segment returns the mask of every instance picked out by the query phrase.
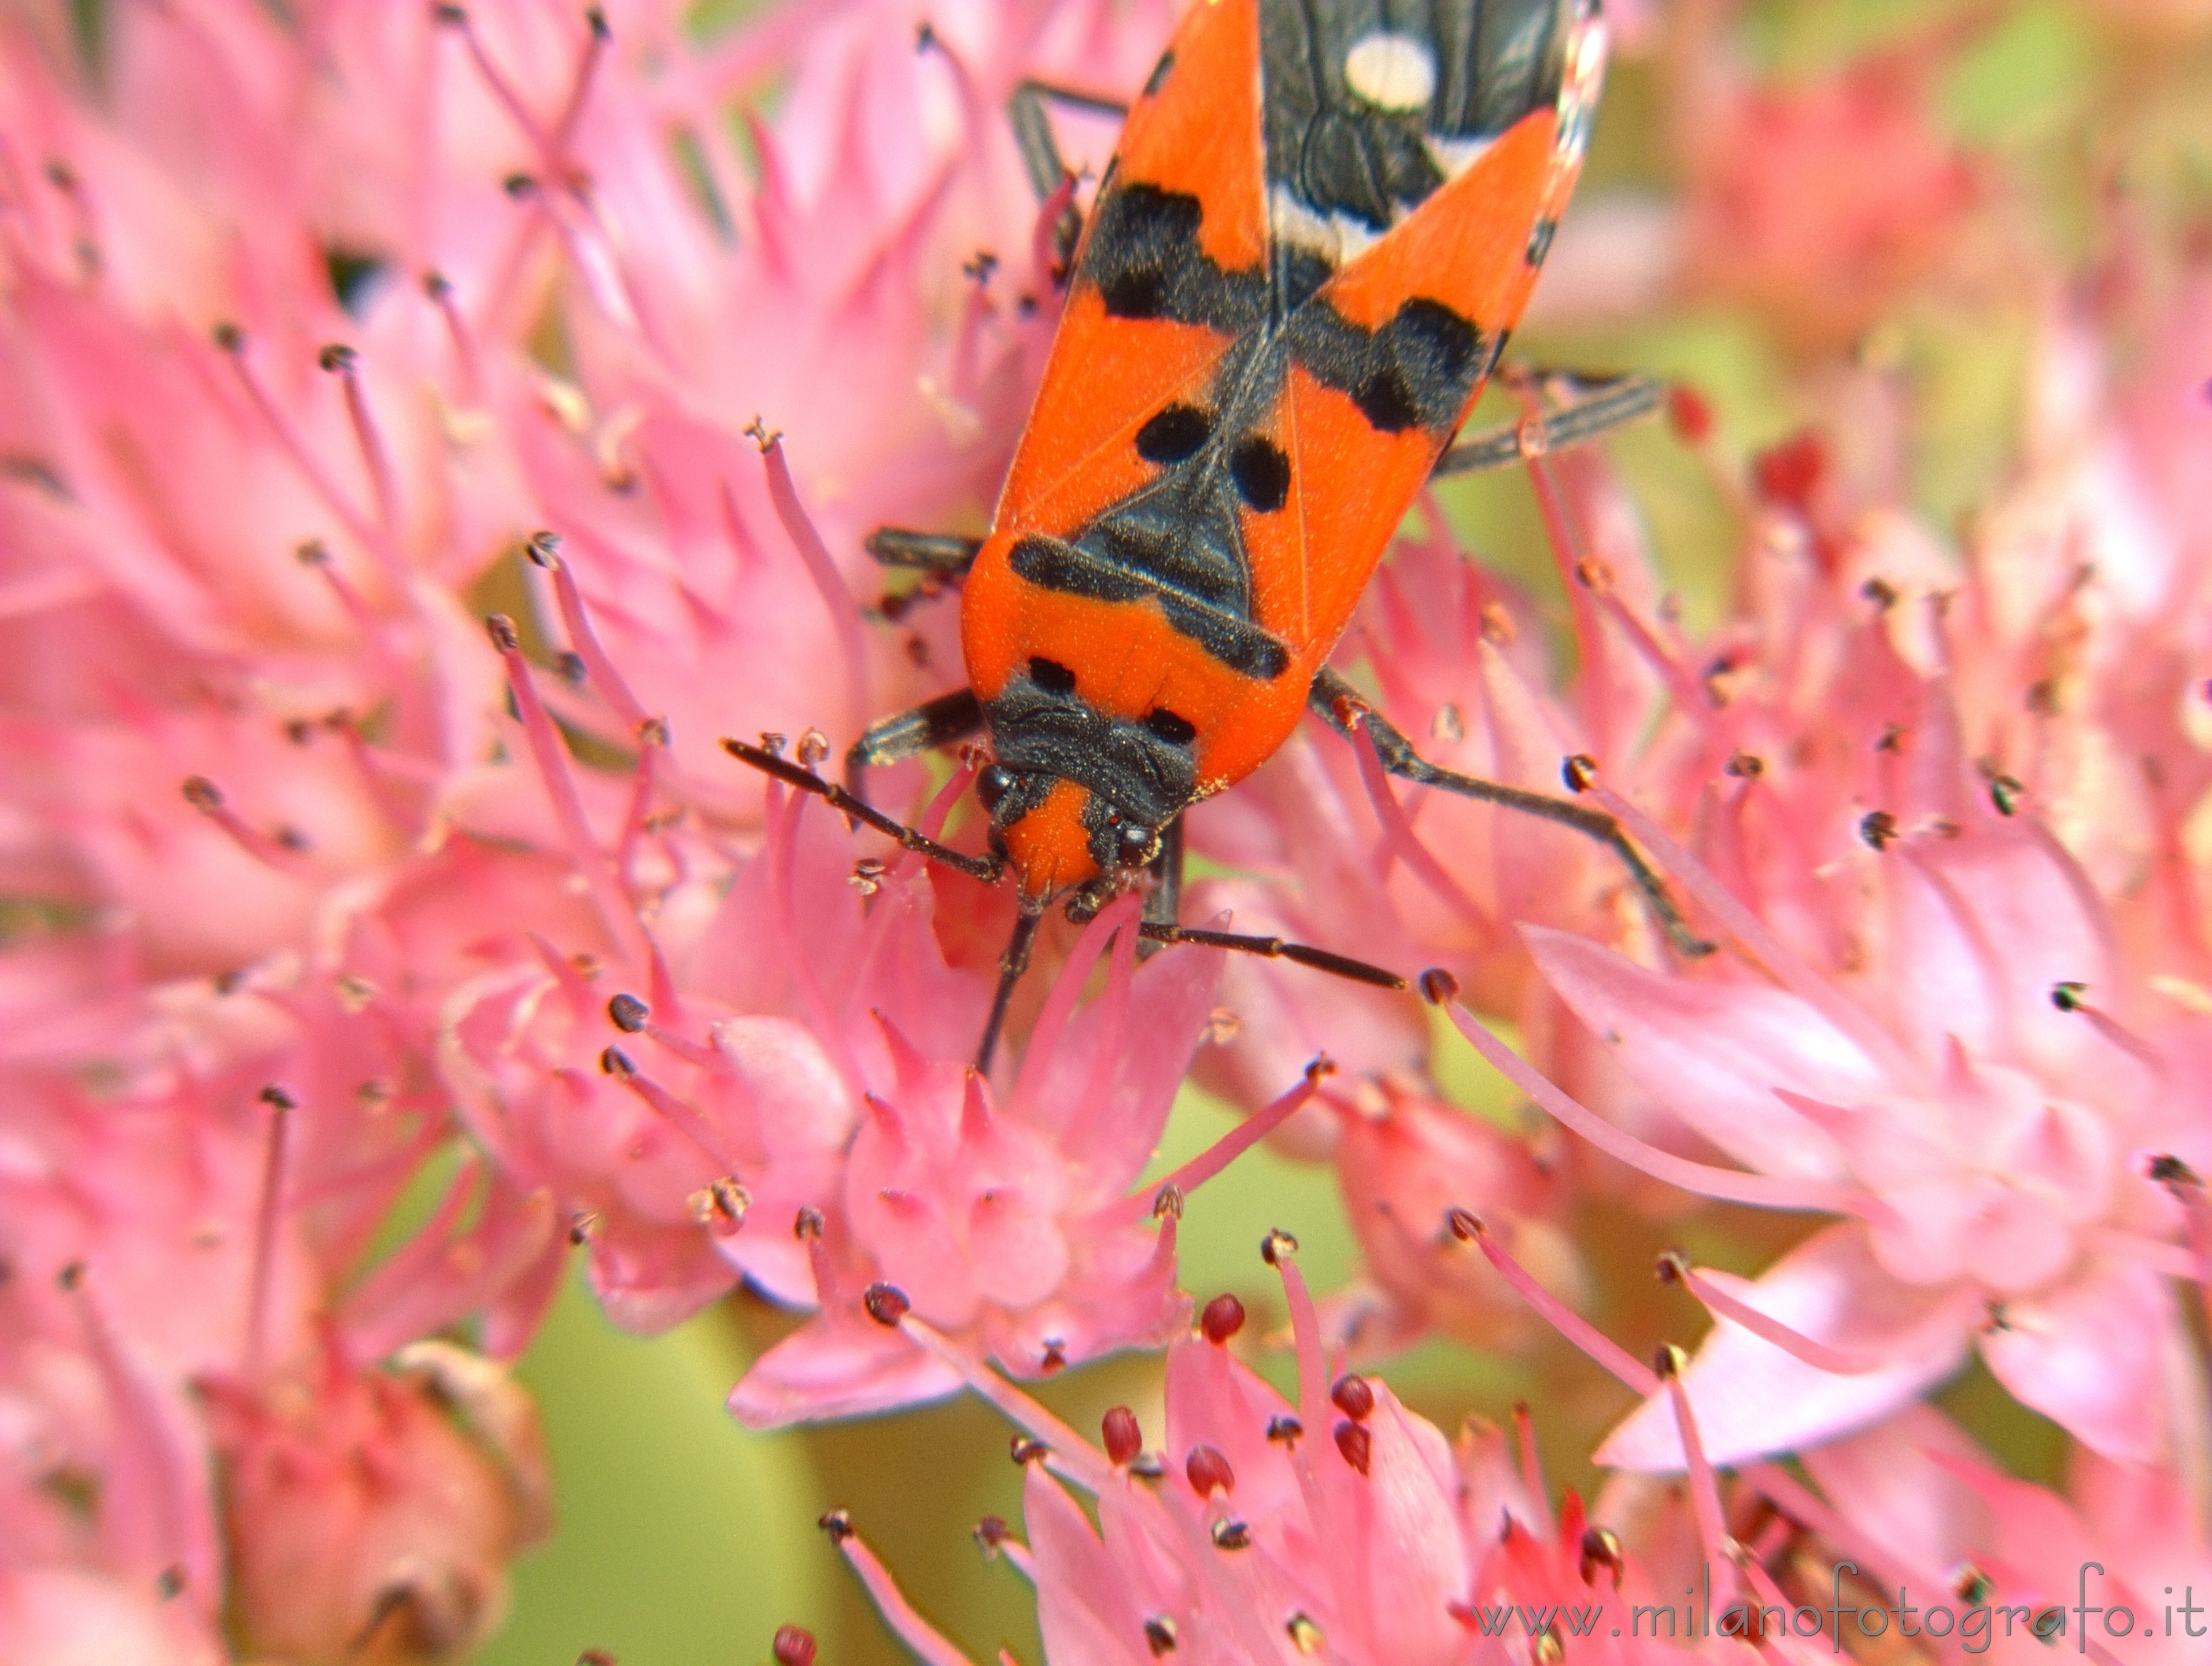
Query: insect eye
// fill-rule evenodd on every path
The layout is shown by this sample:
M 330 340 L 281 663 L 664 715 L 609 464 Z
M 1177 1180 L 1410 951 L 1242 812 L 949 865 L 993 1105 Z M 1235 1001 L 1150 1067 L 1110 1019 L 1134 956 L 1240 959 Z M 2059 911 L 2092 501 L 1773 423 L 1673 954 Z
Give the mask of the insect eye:
M 1155 842 L 1155 835 L 1152 828 L 1132 822 L 1121 827 L 1118 837 L 1118 855 L 1121 865 L 1127 866 L 1140 866 L 1150 859 Z
M 1028 666 L 1030 681 L 1047 695 L 1058 696 L 1072 695 L 1075 690 L 1076 678 L 1074 672 L 1066 666 L 1040 656 L 1030 659 Z
M 975 790 L 979 801 L 987 812 L 994 812 L 1014 784 L 1012 775 L 1000 765 L 992 764 L 982 770 L 977 777 Z

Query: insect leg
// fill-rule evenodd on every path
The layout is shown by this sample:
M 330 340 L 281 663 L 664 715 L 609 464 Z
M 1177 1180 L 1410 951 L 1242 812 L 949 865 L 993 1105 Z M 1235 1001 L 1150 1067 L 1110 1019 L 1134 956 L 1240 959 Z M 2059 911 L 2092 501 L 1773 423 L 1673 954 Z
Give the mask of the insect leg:
M 811 769 L 763 748 L 725 737 L 720 745 L 738 759 L 798 789 L 815 793 L 855 823 L 863 823 L 896 840 L 902 847 L 987 884 L 994 884 L 1004 875 L 1005 860 L 997 855 L 975 856 L 951 848 L 872 807 L 845 788 L 813 773 Z
M 1588 385 L 1554 410 L 1459 439 L 1443 454 L 1431 473 L 1432 479 L 1513 466 L 1549 451 L 1583 443 L 1609 431 L 1650 416 L 1665 404 L 1670 389 L 1665 382 L 1643 375 L 1629 375 Z
M 981 708 L 971 689 L 963 688 L 933 698 L 916 708 L 878 721 L 864 732 L 847 752 L 844 768 L 846 789 L 857 798 L 865 799 L 866 770 L 870 768 L 888 765 L 961 740 L 980 729 L 984 720 Z
M 915 570 L 947 579 L 963 578 L 980 550 L 983 540 L 959 535 L 934 533 L 884 526 L 869 534 L 863 547 L 878 563 L 887 568 Z
M 1023 896 L 1013 932 L 1000 961 L 1000 977 L 987 1023 L 976 1053 L 975 1067 L 979 1073 L 988 1074 L 1015 988 L 1028 968 L 1042 915 L 1044 899 Z
M 1185 846 L 1182 818 L 1179 813 L 1161 831 L 1159 850 L 1147 867 L 1155 885 L 1143 903 L 1142 919 L 1148 923 L 1173 927 L 1179 921 L 1181 893 L 1184 879 Z M 1141 960 L 1155 952 L 1155 940 L 1147 938 L 1139 945 L 1138 954 Z
M 1018 86 L 1008 101 L 1008 115 L 1028 179 L 1040 203 L 1048 200 L 1069 173 L 1054 134 L 1047 108 L 1048 103 L 1123 120 L 1128 112 L 1126 104 L 1034 79 L 1025 79 Z
M 1315 676 L 1309 706 L 1334 728 L 1358 745 L 1363 728 L 1386 771 L 1404 779 L 1548 820 L 1581 833 L 1607 847 L 1620 860 L 1656 921 L 1679 952 L 1692 958 L 1709 954 L 1716 946 L 1692 933 L 1662 880 L 1611 815 L 1569 800 L 1448 770 L 1424 760 L 1407 739 L 1376 711 L 1339 674 L 1325 666 Z

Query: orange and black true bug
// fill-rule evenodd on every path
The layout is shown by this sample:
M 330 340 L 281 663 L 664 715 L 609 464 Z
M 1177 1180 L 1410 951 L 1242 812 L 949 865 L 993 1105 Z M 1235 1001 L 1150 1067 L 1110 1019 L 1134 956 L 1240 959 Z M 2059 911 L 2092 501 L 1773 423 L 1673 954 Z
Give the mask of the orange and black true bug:
M 1519 457 L 1525 438 L 1451 445 L 1520 315 L 1577 176 L 1601 76 L 1604 37 L 1595 0 L 1196 0 L 1138 97 L 1072 255 L 1063 319 L 987 538 L 974 541 L 886 530 L 870 541 L 878 559 L 963 577 L 962 639 L 969 685 L 870 728 L 848 755 L 848 791 L 763 749 L 726 742 L 736 754 L 980 879 L 1018 879 L 1020 909 L 978 1061 L 987 1065 L 1043 910 L 1060 898 L 1079 917 L 1152 870 L 1143 935 L 1251 949 L 1391 986 L 1394 975 L 1322 950 L 1177 926 L 1182 812 L 1253 771 L 1280 747 L 1308 708 L 1357 742 L 1360 729 L 1393 774 L 1560 821 L 1614 847 L 1678 943 L 1698 947 L 1613 818 L 1580 805 L 1432 767 L 1326 663 L 1370 573 L 1431 474 Z M 861 772 L 985 731 L 992 754 L 975 789 L 992 821 L 988 856 L 953 852 L 864 806 Z M 1601 388 L 1555 419 L 1554 443 L 1651 409 L 1659 390 L 1632 380 Z M 1062 175 L 1033 88 L 1015 110 L 1041 187 Z

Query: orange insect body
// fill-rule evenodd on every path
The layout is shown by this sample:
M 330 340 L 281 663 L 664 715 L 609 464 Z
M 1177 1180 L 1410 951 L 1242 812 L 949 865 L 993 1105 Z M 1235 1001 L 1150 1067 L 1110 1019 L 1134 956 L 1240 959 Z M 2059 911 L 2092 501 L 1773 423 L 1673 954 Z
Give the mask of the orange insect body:
M 1479 393 L 1525 302 L 1576 175 L 1603 59 L 1595 1 L 1200 0 L 1187 16 L 1132 112 L 1077 249 L 1065 313 L 1032 414 L 964 592 L 961 627 L 968 672 L 998 759 L 985 785 L 995 834 L 1032 900 L 1140 867 L 1182 808 L 1249 774 L 1285 743 L 1386 544 Z

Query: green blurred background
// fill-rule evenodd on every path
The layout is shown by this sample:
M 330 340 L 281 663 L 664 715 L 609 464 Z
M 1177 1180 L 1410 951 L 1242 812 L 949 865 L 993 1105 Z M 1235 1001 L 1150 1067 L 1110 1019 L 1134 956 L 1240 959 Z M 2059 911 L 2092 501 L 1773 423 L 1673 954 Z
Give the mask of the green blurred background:
M 817 1632 L 826 1663 L 902 1659 L 812 1522 L 825 1507 L 846 1506 L 924 1612 L 981 1661 L 1004 1645 L 1026 1662 L 1040 1658 L 1029 1593 L 1008 1566 L 985 1564 L 968 1531 L 988 1511 L 1018 1520 L 1018 1480 L 1002 1420 L 967 1398 L 890 1419 L 761 1437 L 738 1428 L 720 1405 L 750 1357 L 789 1329 L 790 1319 L 742 1296 L 656 1341 L 618 1335 L 579 1286 L 569 1289 L 521 1370 L 544 1408 L 562 1520 L 553 1543 L 519 1564 L 512 1623 L 478 1657 L 480 1666 L 568 1666 L 587 1646 L 609 1651 L 625 1666 L 765 1662 L 775 1626 L 793 1620 Z M 2094 253 L 2097 192 L 2115 177 L 2179 217 L 2203 222 L 2212 203 L 2212 109 L 2203 32 L 2154 47 L 2087 3 L 1990 3 L 1989 0 L 1765 0 L 1737 9 L 1730 31 L 1747 60 L 1784 79 L 1956 24 L 1936 102 L 1942 120 L 2008 197 L 2027 205 L 2061 265 Z M 1917 425 L 1911 493 L 1934 525 L 1947 529 L 1982 500 L 2014 460 L 2021 393 L 2036 315 L 1912 295 L 1860 344 L 1906 380 Z M 1803 344 L 1784 341 L 1753 308 L 1705 305 L 1589 335 L 1523 333 L 1516 350 L 1535 362 L 1653 370 L 1693 382 L 1714 405 L 1724 449 L 1742 456 L 1820 416 Z M 1282 1319 L 1279 1290 L 1256 1252 L 1269 1227 L 1296 1232 L 1309 1279 L 1327 1291 L 1354 1271 L 1356 1257 L 1332 1176 L 1261 1149 L 1191 1197 L 1184 1224 L 1184 1284 L 1200 1298 L 1234 1289 L 1254 1315 L 1238 1345 L 1283 1381 L 1258 1344 Z M 1693 626 L 1711 620 L 1723 602 L 1735 529 L 1706 471 L 1656 424 L 1612 442 Z M 1672 188 L 1659 69 L 1651 59 L 1616 65 L 1596 134 L 1582 199 L 1618 187 Z M 1432 1343 L 1383 1371 L 1407 1402 L 1449 1431 L 1470 1411 L 1502 1418 L 1530 1384 L 1517 1362 Z M 1525 480 L 1503 476 L 1455 486 L 1448 508 L 1468 543 L 1556 599 L 1551 563 Z M 2022 1474 L 2047 1478 L 2063 1455 L 2055 1432 L 1974 1375 L 1945 1396 Z M 1116 1401 L 1132 1404 L 1157 1438 L 1158 1362 L 1138 1358 L 1072 1371 L 1042 1395 L 1081 1428 Z M 1723 1213 L 1704 1222 L 1691 1245 L 1701 1261 L 1750 1268 L 1775 1253 L 1776 1223 Z M 1231 1125 L 1225 1110 L 1189 1091 L 1177 1105 L 1159 1168 L 1194 1152 Z M 1446 1051 L 1438 1067 L 1455 1098 L 1480 1115 L 1514 1116 L 1510 1098 L 1465 1055 Z M 1588 1246 L 1606 1265 L 1631 1266 L 1659 1244 L 1640 1229 L 1619 1243 Z M 723 0 L 702 12 L 702 30 L 726 28 L 748 8 Z M 1588 1480 L 1575 1451 L 1547 1451 L 1555 1480 Z

